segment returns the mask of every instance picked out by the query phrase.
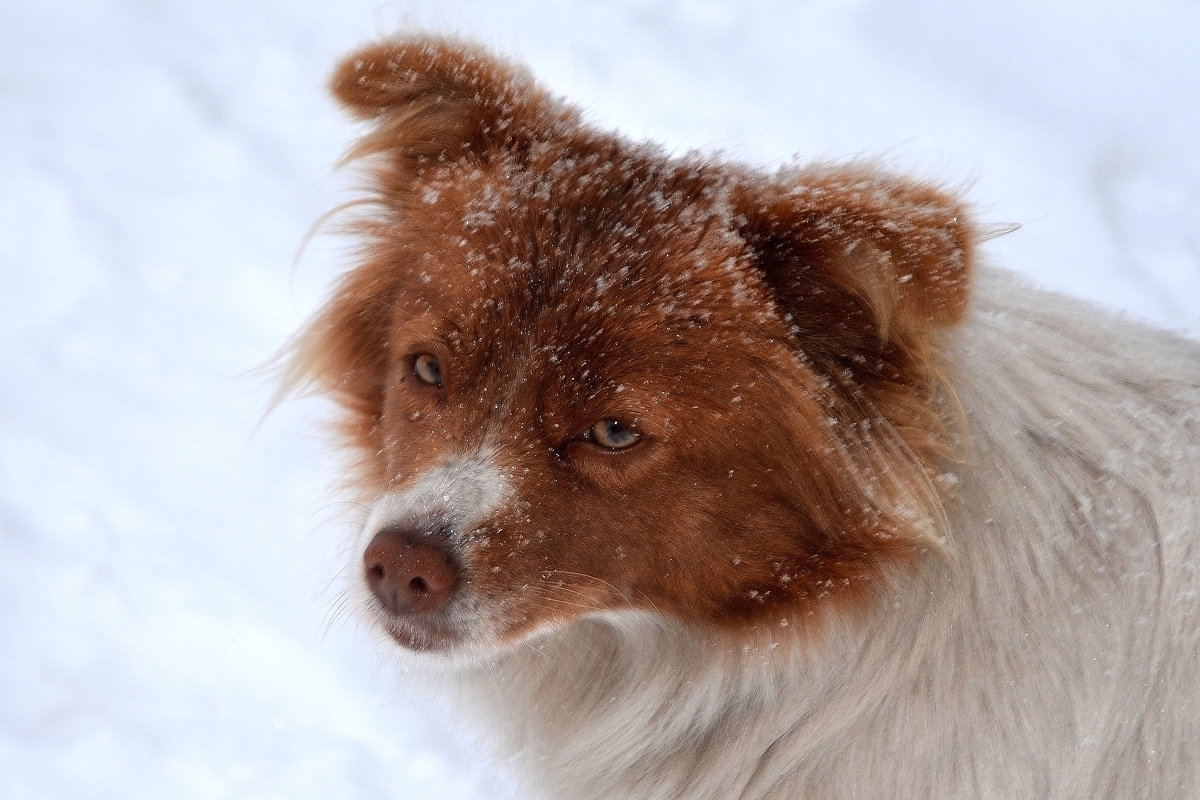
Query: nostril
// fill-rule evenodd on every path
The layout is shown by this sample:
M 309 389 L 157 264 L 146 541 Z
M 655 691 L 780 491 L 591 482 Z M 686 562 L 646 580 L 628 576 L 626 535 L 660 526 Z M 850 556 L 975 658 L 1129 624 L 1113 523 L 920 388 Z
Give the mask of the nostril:
M 391 612 L 398 615 L 441 610 L 449 600 L 457 584 L 458 570 L 448 549 L 440 543 L 421 536 L 415 531 L 388 528 L 377 534 L 364 551 L 364 579 L 375 597 Z

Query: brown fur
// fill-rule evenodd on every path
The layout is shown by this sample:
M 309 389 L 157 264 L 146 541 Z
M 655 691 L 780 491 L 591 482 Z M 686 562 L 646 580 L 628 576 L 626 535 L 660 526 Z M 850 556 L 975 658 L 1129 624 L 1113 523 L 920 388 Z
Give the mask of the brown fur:
M 932 341 L 964 314 L 974 235 L 959 202 L 935 188 L 863 166 L 786 169 L 772 176 L 709 158 L 676 157 L 583 124 L 577 111 L 550 97 L 513 66 L 454 40 L 418 36 L 374 45 L 346 59 L 332 81 L 337 99 L 371 127 L 349 156 L 370 168 L 372 209 L 358 221 L 363 256 L 297 345 L 296 378 L 313 382 L 345 407 L 345 437 L 360 456 L 359 487 L 368 496 L 402 488 L 449 453 L 492 441 L 519 498 L 473 534 L 467 580 L 503 611 L 506 639 L 601 608 L 650 608 L 714 626 L 744 628 L 766 614 L 804 619 L 821 603 L 858 601 L 868 581 L 935 543 L 941 511 L 930 483 L 953 442 L 952 425 L 933 400 L 941 391 Z M 613 416 L 630 422 L 645 438 L 628 452 L 605 452 L 578 439 L 595 421 Z M 438 355 L 447 379 L 441 391 L 414 381 L 411 360 L 418 352 Z

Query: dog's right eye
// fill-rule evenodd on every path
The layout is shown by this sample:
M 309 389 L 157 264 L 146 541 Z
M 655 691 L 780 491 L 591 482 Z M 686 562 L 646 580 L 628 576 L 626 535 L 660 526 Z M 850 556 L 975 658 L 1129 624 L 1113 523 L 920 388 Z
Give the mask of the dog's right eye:
M 435 388 L 443 388 L 443 376 L 440 362 L 435 356 L 428 354 L 421 354 L 414 357 L 412 370 L 415 377 L 422 383 Z
M 592 426 L 584 435 L 585 440 L 593 443 L 609 451 L 616 452 L 628 449 L 637 444 L 642 439 L 641 435 L 626 427 L 621 421 L 614 419 L 605 419 Z

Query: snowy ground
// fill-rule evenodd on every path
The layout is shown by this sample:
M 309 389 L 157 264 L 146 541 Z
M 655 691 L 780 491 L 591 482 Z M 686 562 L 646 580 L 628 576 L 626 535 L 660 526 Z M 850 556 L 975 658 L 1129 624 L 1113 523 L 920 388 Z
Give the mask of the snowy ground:
M 347 620 L 337 615 L 339 549 L 346 533 L 331 484 L 335 465 L 318 438 L 319 402 L 292 402 L 259 426 L 272 387 L 253 372 L 314 307 L 341 262 L 341 243 L 319 239 L 292 263 L 310 222 L 346 197 L 346 179 L 331 168 L 352 132 L 323 94 L 324 79 L 337 56 L 369 37 L 414 23 L 472 34 L 530 62 L 551 87 L 580 101 L 596 121 L 682 148 L 715 147 L 768 165 L 792 158 L 883 155 L 896 166 L 967 187 L 985 222 L 1023 226 L 988 246 L 993 259 L 1055 286 L 1196 334 L 1200 326 L 1200 6 L 1175 0 L 1013 1 L 974 8 L 949 0 L 699 0 L 556 2 L 552 0 L 288 3 L 174 0 L 27 0 L 0 10 L 0 430 L 0 795 L 9 798 L 498 798 L 502 781 L 434 697 L 426 696 Z

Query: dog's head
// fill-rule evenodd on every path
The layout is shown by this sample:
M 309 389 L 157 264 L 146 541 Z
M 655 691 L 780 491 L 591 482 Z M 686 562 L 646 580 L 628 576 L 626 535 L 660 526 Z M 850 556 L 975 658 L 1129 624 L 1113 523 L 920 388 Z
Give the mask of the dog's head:
M 793 169 L 767 175 L 713 158 L 677 157 L 584 125 L 575 109 L 551 97 L 521 70 L 461 42 L 421 37 L 387 41 L 350 56 L 333 77 L 337 99 L 370 126 L 351 156 L 370 167 L 371 207 L 355 224 L 364 241 L 360 260 L 298 343 L 296 370 L 334 396 L 345 409 L 345 432 L 360 457 L 359 485 L 372 506 L 356 557 L 369 605 L 395 639 L 414 650 L 487 652 L 585 616 L 638 608 L 727 629 L 806 618 L 821 604 L 851 603 L 891 566 L 905 563 L 927 544 L 937 512 L 928 474 L 947 435 L 938 404 L 934 339 L 963 314 L 973 235 L 957 202 L 937 190 L 858 166 Z

